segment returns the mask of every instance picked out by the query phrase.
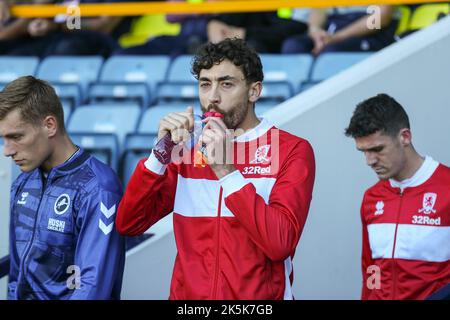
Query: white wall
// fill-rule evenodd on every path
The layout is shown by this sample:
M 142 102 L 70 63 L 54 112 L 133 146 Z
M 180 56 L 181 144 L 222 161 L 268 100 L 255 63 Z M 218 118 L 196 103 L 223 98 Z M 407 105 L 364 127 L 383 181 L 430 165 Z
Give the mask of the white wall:
M 352 68 L 292 99 L 265 114 L 283 129 L 310 140 L 315 151 L 317 172 L 310 214 L 297 250 L 294 262 L 294 293 L 297 299 L 359 299 L 361 284 L 360 264 L 361 236 L 359 212 L 360 202 L 365 189 L 377 181 L 375 174 L 366 165 L 362 154 L 356 151 L 353 139 L 346 138 L 343 133 L 358 102 L 382 92 L 392 95 L 406 110 L 410 118 L 414 144 L 419 153 L 428 155 L 450 166 L 450 17 L 443 21 L 380 52 Z
M 169 215 L 150 228 L 147 232 L 156 234 L 152 238 L 127 252 L 121 297 L 125 300 L 132 299 L 140 299 L 167 300 L 169 296 L 170 284 L 176 252 L 176 247 L 174 235 L 172 230 L 173 226 L 173 222 L 172 215 Z

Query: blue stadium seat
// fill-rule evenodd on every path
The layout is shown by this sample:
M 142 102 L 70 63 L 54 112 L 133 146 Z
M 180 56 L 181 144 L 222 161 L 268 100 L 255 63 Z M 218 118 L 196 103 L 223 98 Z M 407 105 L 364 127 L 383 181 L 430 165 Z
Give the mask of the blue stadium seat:
M 72 107 L 69 104 L 62 102 L 62 105 L 64 113 L 64 120 L 66 127 L 69 119 L 72 111 Z
M 272 101 L 260 101 L 258 100 L 257 104 L 256 102 L 255 112 L 258 117 L 262 116 L 264 113 L 265 112 L 277 106 L 277 103 L 275 103 Z
M 81 106 L 75 109 L 70 119 L 68 127 L 68 131 L 72 133 L 82 132 L 97 133 L 104 133 L 115 134 L 118 138 L 119 146 L 122 147 L 126 134 L 134 132 L 140 115 L 140 107 L 134 104 L 126 105 L 102 105 L 87 105 Z
M 165 82 L 157 85 L 156 94 L 156 99 L 158 104 L 171 103 L 182 103 L 194 105 L 199 104 L 199 93 L 198 86 L 197 82 Z
M 35 75 L 36 69 L 39 63 L 39 59 L 36 57 L 26 57 L 6 56 L 2 56 L 0 59 L 0 84 L 5 84 L 10 82 L 22 76 L 31 75 Z
M 316 83 L 322 81 L 331 77 L 348 68 L 374 54 L 370 52 L 337 52 L 335 53 L 325 53 L 319 56 L 314 63 L 311 78 L 311 83 Z
M 190 104 L 194 103 L 198 103 L 198 87 L 197 81 L 191 73 L 191 61 L 193 56 L 189 55 L 181 55 L 176 58 L 171 64 L 169 68 L 166 81 L 157 85 L 156 91 L 156 98 L 157 104 L 177 102 L 182 102 Z
M 85 101 L 88 87 L 90 83 L 96 82 L 103 62 L 103 58 L 99 56 L 51 56 L 44 59 L 39 66 L 37 73 L 37 76 L 52 83 L 59 94 L 63 93 L 67 96 L 72 96 L 73 101 Z M 67 89 L 70 87 L 79 88 L 78 91 L 75 89 Z M 78 97 L 76 92 L 81 93 Z
M 156 138 L 156 134 L 130 134 L 126 136 L 125 145 L 124 151 L 123 162 L 122 178 L 125 186 L 126 186 L 139 160 L 148 157 Z
M 89 97 L 90 101 L 94 102 L 103 100 L 107 101 L 113 99 L 117 100 L 138 101 L 142 106 L 147 107 L 151 101 L 151 97 L 150 93 L 154 91 L 157 83 L 165 80 L 170 61 L 169 56 L 115 56 L 108 59 L 104 64 L 100 74 L 99 83 L 95 84 L 90 88 Z
M 71 107 L 75 107 L 81 104 L 82 96 L 81 87 L 77 85 L 72 84 L 60 83 L 51 83 L 56 93 L 60 99 L 61 102 L 71 106 Z
M 171 112 L 182 112 L 186 110 L 187 105 L 183 104 L 170 104 L 168 105 L 159 105 L 153 106 L 147 109 L 143 114 L 139 123 L 137 131 L 139 133 L 143 133 L 156 134 L 158 130 L 159 124 L 160 119 L 166 115 Z M 200 114 L 200 108 L 196 107 L 198 108 L 194 108 L 194 113 Z
M 94 103 L 119 104 L 132 102 L 137 104 L 142 107 L 149 107 L 151 99 L 150 91 L 147 85 L 143 83 L 126 84 L 124 83 L 98 83 L 92 85 L 89 89 L 88 98 L 90 103 Z
M 300 88 L 300 92 L 303 92 L 313 87 L 318 83 L 316 82 L 306 82 L 308 83 L 303 83 Z
M 87 132 L 69 132 L 70 137 L 75 144 L 81 147 L 94 156 L 99 160 L 110 166 L 118 174 L 119 154 L 119 147 L 117 137 L 115 134 L 107 134 Z
M 284 84 L 289 87 L 291 95 L 295 93 L 295 91 L 299 86 L 302 83 L 309 80 L 309 76 L 313 62 L 313 58 L 308 54 L 291 54 L 287 55 L 275 54 L 262 54 L 260 55 L 264 73 L 264 83 L 266 86 L 272 83 Z
M 193 56 L 189 55 L 180 55 L 172 62 L 168 72 L 167 81 L 172 82 L 198 82 L 195 78 L 191 73 L 191 63 Z
M 259 101 L 267 101 L 273 103 L 271 104 L 276 104 L 284 101 L 288 99 L 292 96 L 292 90 L 289 83 L 285 82 L 286 83 L 278 82 L 279 83 L 271 82 L 264 82 L 262 92 Z
M 257 107 L 255 111 L 256 111 L 256 115 L 259 117 L 265 116 L 264 115 L 264 113 L 272 108 L 268 106 L 260 106 L 258 107 Z

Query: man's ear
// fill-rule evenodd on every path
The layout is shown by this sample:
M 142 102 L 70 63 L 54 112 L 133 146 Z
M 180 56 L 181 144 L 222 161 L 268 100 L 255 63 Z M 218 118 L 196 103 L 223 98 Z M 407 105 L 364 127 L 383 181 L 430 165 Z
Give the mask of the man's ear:
M 249 101 L 253 103 L 257 101 L 261 95 L 262 89 L 262 83 L 259 81 L 251 84 L 249 90 Z
M 56 120 L 55 116 L 51 115 L 48 116 L 43 119 L 43 124 L 44 128 L 47 132 L 48 137 L 51 138 L 55 136 L 57 132 L 58 128 L 57 120 Z
M 407 128 L 404 128 L 400 130 L 399 135 L 401 144 L 405 147 L 411 145 L 412 141 L 412 135 L 411 130 Z

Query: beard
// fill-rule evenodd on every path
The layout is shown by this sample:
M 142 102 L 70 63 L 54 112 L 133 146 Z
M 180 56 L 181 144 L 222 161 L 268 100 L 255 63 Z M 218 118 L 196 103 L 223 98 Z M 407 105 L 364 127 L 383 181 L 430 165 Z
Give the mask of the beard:
M 210 103 L 206 109 L 204 106 L 201 106 L 203 113 L 210 111 L 215 111 L 220 113 L 224 116 L 223 121 L 228 129 L 234 130 L 238 128 L 240 124 L 244 121 L 248 111 L 248 106 L 246 103 L 244 103 L 233 106 L 230 111 L 225 111 L 216 105 Z

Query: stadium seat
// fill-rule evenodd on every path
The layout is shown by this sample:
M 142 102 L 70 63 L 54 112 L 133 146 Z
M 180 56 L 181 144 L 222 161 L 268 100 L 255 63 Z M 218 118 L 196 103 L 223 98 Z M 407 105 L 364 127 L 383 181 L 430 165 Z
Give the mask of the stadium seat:
M 256 107 L 258 108 L 254 111 L 256 111 L 256 115 L 259 117 L 263 117 L 265 112 L 271 110 L 269 109 L 273 109 L 271 107 L 267 106 L 259 106 L 261 107 Z
M 372 55 L 372 52 L 338 52 L 334 53 L 325 53 L 319 56 L 314 63 L 311 78 L 311 83 L 316 83 L 322 81 L 331 77 L 348 68 Z
M 89 91 L 89 98 L 91 102 L 97 102 L 103 100 L 114 100 L 138 101 L 143 107 L 147 107 L 151 101 L 151 97 L 150 93 L 154 91 L 157 83 L 165 80 L 166 75 L 170 60 L 168 56 L 115 56 L 110 58 L 105 62 L 101 71 L 99 83 L 92 85 Z
M 143 133 L 156 134 L 158 130 L 159 124 L 160 119 L 166 115 L 171 112 L 184 112 L 187 106 L 184 104 L 170 104 L 168 105 L 159 105 L 153 106 L 149 108 L 144 112 L 138 125 L 137 133 Z M 194 108 L 194 113 L 200 113 L 199 108 Z
M 156 91 L 156 100 L 157 104 L 168 103 L 178 103 L 182 102 L 187 104 L 198 103 L 198 87 L 197 81 L 191 73 L 191 63 L 193 55 L 181 55 L 174 59 L 169 68 L 166 81 L 158 84 Z
M 2 56 L 0 59 L 0 84 L 6 84 L 22 76 L 31 75 L 35 75 L 36 70 L 40 60 L 36 57 L 30 57 Z
M 264 85 L 267 86 L 273 83 L 280 84 L 284 84 L 288 86 L 290 90 L 290 95 L 294 94 L 296 89 L 300 86 L 300 84 L 309 80 L 309 76 L 313 60 L 312 56 L 308 54 L 288 54 L 284 55 L 278 54 L 260 54 L 264 72 Z
M 140 108 L 137 104 L 123 105 L 102 105 L 86 105 L 76 108 L 73 112 L 68 124 L 68 131 L 72 133 L 87 133 L 106 133 L 118 135 L 117 136 L 120 148 L 123 144 L 126 134 L 134 132 L 140 115 Z
M 64 120 L 66 127 L 69 119 L 72 111 L 72 107 L 68 104 L 63 102 L 62 105 L 64 113 Z
M 264 82 L 262 91 L 259 101 L 267 101 L 276 104 L 284 101 L 292 96 L 292 90 L 289 83 L 285 82 L 284 83 L 280 82 L 276 83 L 272 82 Z
M 60 83 L 51 83 L 62 103 L 64 103 L 70 105 L 71 107 L 75 107 L 81 104 L 82 96 L 81 87 L 77 85 L 72 84 Z
M 277 106 L 277 103 L 275 103 L 272 101 L 260 101 L 258 100 L 257 104 L 256 102 L 255 112 L 258 117 L 262 116 L 265 112 Z
M 122 176 L 122 181 L 124 182 L 124 186 L 126 186 L 139 160 L 148 157 L 150 153 L 152 147 L 155 141 L 156 134 L 130 134 L 126 136 L 125 143 L 124 153 L 123 157 Z
M 157 85 L 156 94 L 156 99 L 158 104 L 171 103 L 181 103 L 190 104 L 194 105 L 199 104 L 199 97 L 198 84 L 191 82 L 165 82 Z
M 88 87 L 90 83 L 96 82 L 103 62 L 103 58 L 99 56 L 51 56 L 44 59 L 39 66 L 37 73 L 37 76 L 52 83 L 58 93 L 62 95 L 64 99 L 72 99 L 75 101 L 85 101 Z M 78 91 L 79 96 L 76 95 Z
M 81 147 L 94 156 L 99 160 L 110 166 L 118 174 L 119 154 L 119 147 L 117 137 L 115 134 L 107 134 L 87 132 L 69 132 L 70 137 L 75 144 Z
M 195 78 L 191 73 L 191 63 L 193 56 L 189 55 L 180 55 L 172 62 L 168 72 L 167 81 L 172 82 L 198 82 Z

